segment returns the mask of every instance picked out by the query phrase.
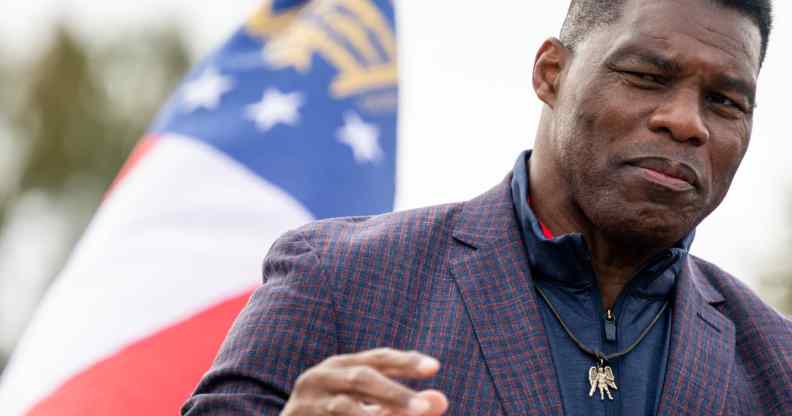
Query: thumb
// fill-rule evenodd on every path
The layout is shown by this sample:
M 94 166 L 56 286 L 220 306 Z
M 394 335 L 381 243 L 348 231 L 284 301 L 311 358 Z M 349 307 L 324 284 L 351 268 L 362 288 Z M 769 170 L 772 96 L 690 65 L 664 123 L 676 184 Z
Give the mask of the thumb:
M 448 408 L 448 401 L 446 397 L 442 392 L 435 390 L 425 390 L 418 393 L 418 397 L 419 396 L 427 400 L 430 404 L 430 409 L 423 414 L 429 416 L 438 416 L 444 414 Z

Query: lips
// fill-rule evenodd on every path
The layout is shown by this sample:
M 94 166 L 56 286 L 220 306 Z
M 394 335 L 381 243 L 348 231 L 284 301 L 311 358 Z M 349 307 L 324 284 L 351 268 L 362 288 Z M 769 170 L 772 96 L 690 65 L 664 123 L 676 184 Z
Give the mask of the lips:
M 647 170 L 651 176 L 662 179 L 662 177 L 670 178 L 671 182 L 682 181 L 693 187 L 697 187 L 699 183 L 699 176 L 695 170 L 689 165 L 683 162 L 674 161 L 663 158 L 651 157 L 632 160 L 627 164 Z

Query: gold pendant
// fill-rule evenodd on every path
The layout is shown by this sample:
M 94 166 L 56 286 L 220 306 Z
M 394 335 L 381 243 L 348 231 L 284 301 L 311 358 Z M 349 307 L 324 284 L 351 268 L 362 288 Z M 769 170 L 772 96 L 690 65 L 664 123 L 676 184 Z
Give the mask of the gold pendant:
M 615 377 L 613 371 L 609 366 L 605 365 L 604 361 L 600 360 L 597 366 L 594 366 L 589 369 L 589 380 L 591 387 L 589 394 L 591 398 L 597 389 L 599 390 L 601 400 L 604 400 L 606 393 L 610 401 L 614 399 L 611 393 L 610 389 L 619 390 L 615 382 Z

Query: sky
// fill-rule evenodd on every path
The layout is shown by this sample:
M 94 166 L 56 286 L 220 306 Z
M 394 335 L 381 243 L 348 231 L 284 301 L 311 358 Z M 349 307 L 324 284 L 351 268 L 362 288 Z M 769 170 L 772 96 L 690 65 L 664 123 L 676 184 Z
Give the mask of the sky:
M 533 92 L 530 79 L 535 51 L 545 38 L 558 34 L 567 2 L 438 0 L 432 1 L 397 0 L 400 72 L 399 178 L 396 209 L 401 209 L 469 199 L 499 183 L 508 173 L 520 151 L 531 147 L 541 107 Z M 792 183 L 786 170 L 792 160 L 785 121 L 789 111 L 787 74 L 792 73 L 792 56 L 784 51 L 792 40 L 792 1 L 775 1 L 777 25 L 759 83 L 758 104 L 751 147 L 724 203 L 698 228 L 693 252 L 727 269 L 755 288 L 759 276 L 773 267 L 766 265 L 783 246 L 791 204 Z M 21 59 L 29 59 L 45 45 L 56 19 L 63 18 L 76 27 L 83 37 L 97 43 L 107 42 L 134 28 L 156 29 L 175 24 L 186 32 L 194 56 L 203 56 L 231 33 L 260 0 L 213 1 L 167 0 L 106 1 L 94 0 L 5 0 L 0 3 L 0 47 Z M 18 275 L 13 295 L 38 290 L 25 268 L 39 252 L 47 253 L 36 238 L 32 229 L 61 227 L 32 220 L 17 226 L 15 237 L 0 244 L 1 255 L 18 265 L 4 271 Z

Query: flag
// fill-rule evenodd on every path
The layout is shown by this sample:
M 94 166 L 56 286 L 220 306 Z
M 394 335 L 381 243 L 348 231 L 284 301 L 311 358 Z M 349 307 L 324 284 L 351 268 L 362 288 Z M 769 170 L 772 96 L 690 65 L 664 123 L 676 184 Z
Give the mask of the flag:
M 397 92 L 396 46 L 393 3 L 389 0 L 275 0 L 264 4 L 223 46 L 194 68 L 169 100 L 112 185 L 96 215 L 60 276 L 49 290 L 13 356 L 0 385 L 0 415 L 151 415 L 176 413 L 209 366 L 232 321 L 260 280 L 260 264 L 270 245 L 281 233 L 317 218 L 380 213 L 391 210 L 394 202 Z

